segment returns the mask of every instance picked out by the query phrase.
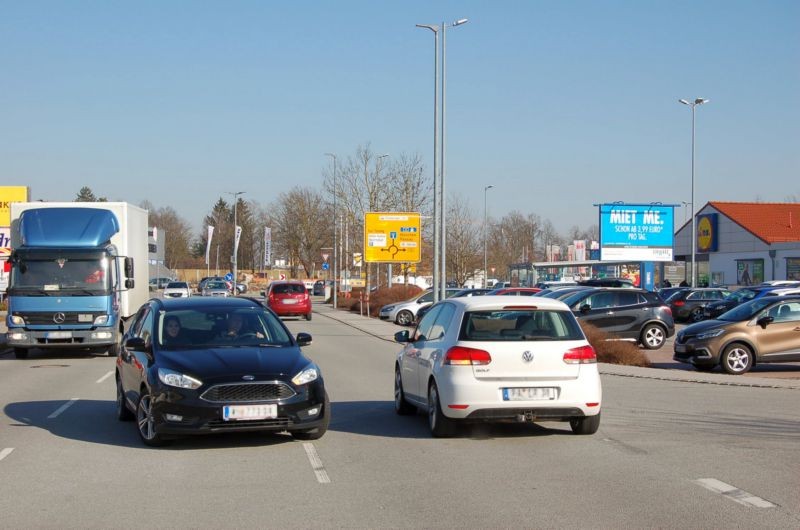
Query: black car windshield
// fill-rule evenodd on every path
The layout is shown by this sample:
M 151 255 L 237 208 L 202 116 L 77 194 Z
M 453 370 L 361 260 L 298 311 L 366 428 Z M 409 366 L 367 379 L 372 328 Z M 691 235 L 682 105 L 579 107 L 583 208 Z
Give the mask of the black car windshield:
M 233 310 L 210 306 L 206 308 L 198 308 L 164 311 L 160 312 L 157 331 L 159 345 L 165 349 L 187 349 L 285 346 L 292 345 L 292 339 L 276 316 L 260 308 L 237 308 Z
M 719 320 L 733 322 L 739 322 L 752 319 L 753 318 L 766 307 L 775 303 L 775 298 L 759 298 L 742 304 L 728 311 L 716 318 Z
M 468 312 L 463 319 L 459 340 L 468 341 L 548 341 L 581 340 L 585 338 L 573 314 L 568 311 L 521 309 L 512 310 L 501 310 Z

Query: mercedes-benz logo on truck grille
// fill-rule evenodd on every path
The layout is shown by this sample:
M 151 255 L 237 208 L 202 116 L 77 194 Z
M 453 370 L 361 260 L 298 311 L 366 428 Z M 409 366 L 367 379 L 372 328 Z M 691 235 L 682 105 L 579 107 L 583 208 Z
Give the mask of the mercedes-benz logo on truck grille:
M 65 314 L 63 312 L 59 312 L 54 314 L 53 319 L 54 323 L 59 324 L 61 324 L 65 322 L 66 318 Z

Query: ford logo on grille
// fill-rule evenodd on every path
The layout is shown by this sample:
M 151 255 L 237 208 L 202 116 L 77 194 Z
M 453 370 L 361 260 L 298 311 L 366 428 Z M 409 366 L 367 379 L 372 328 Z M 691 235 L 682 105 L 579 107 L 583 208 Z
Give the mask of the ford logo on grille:
M 53 319 L 54 323 L 59 324 L 61 324 L 65 322 L 66 318 L 65 314 L 63 312 L 59 312 L 54 314 Z
M 256 378 L 252 375 L 244 375 L 242 378 L 243 380 L 248 381 L 252 381 Z
M 534 357 L 531 351 L 526 351 L 522 353 L 522 358 L 524 362 L 530 362 L 532 361 Z

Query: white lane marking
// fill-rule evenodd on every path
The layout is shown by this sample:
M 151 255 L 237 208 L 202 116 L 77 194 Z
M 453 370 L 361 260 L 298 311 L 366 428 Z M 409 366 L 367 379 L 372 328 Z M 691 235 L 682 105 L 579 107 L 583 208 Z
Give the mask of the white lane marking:
M 48 416 L 47 419 L 52 419 L 57 417 L 76 402 L 80 398 L 72 398 L 70 400 Z
M 712 478 L 700 479 L 694 481 L 699 485 L 716 493 L 718 493 L 738 503 L 748 506 L 760 508 L 772 508 L 777 506 L 766 500 L 751 494 L 728 484 Z
M 97 384 L 101 383 L 108 378 L 114 374 L 114 371 L 110 371 L 96 381 Z
M 15 449 L 13 448 L 5 448 L 1 450 L 0 451 L 0 461 L 1 461 L 9 455 Z
M 319 483 L 323 484 L 331 482 L 329 477 L 313 444 L 311 443 L 304 443 L 303 446 Z

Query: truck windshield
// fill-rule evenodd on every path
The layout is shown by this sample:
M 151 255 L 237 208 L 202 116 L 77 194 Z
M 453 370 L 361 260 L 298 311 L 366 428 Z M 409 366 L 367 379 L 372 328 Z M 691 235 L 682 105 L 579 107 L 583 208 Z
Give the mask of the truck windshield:
M 109 262 L 106 258 L 100 259 L 68 259 L 61 258 L 46 260 L 24 260 L 12 267 L 11 275 L 10 288 L 15 294 L 46 295 L 67 295 L 90 296 L 106 294 L 110 291 L 110 283 Z

